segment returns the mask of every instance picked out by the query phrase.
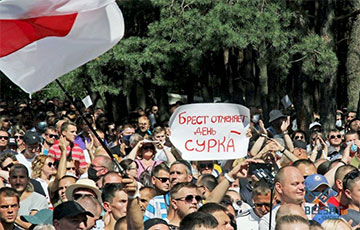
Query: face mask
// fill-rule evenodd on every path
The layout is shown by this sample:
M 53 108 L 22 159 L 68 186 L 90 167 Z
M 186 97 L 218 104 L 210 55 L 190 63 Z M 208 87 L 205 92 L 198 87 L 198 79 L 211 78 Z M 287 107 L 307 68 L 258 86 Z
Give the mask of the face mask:
M 94 168 L 90 166 L 88 169 L 88 178 L 96 182 L 97 181 L 101 178 L 95 174 L 97 174 L 97 172 Z
M 341 127 L 342 125 L 342 120 L 337 120 L 336 123 L 336 127 Z
M 70 173 L 69 174 L 67 171 L 66 176 L 72 176 L 76 178 L 77 178 L 76 174 Z
M 260 119 L 260 115 L 259 114 L 255 114 L 254 116 L 253 114 L 252 122 L 257 124 Z
M 133 135 L 124 135 L 123 138 L 124 143 L 128 143 L 126 144 L 130 143 L 130 137 Z

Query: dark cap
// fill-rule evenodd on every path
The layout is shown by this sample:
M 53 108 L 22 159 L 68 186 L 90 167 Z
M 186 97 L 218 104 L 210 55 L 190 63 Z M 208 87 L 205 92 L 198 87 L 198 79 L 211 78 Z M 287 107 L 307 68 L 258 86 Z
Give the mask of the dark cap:
M 307 146 L 305 142 L 297 140 L 294 140 L 293 143 L 295 148 L 300 148 L 306 150 L 307 148 Z
M 168 224 L 165 220 L 158 218 L 151 218 L 153 219 L 149 219 L 144 222 L 144 230 L 147 230 L 154 226 L 158 224 L 163 224 L 167 226 L 168 226 Z
M 30 145 L 35 144 L 39 144 L 41 141 L 39 136 L 37 132 L 31 131 L 27 131 L 24 136 L 24 140 L 25 144 Z
M 272 110 L 269 114 L 269 123 L 270 123 L 280 118 L 286 118 L 287 116 L 283 114 L 280 110 Z
M 93 217 L 95 216 L 90 212 L 86 211 L 80 204 L 74 201 L 66 201 L 68 202 L 64 202 L 55 207 L 53 214 L 53 220 L 59 220 L 65 217 L 70 217 L 77 216 L 83 214 Z

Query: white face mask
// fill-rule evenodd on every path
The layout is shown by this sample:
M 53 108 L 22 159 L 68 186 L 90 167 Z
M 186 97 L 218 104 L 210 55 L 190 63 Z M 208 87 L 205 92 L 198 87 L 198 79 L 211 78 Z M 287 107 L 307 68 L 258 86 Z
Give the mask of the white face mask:
M 255 114 L 254 116 L 253 114 L 252 122 L 254 123 L 258 123 L 258 122 L 260 119 L 260 115 L 259 114 Z
M 341 127 L 342 125 L 342 120 L 337 120 L 336 123 L 336 127 Z

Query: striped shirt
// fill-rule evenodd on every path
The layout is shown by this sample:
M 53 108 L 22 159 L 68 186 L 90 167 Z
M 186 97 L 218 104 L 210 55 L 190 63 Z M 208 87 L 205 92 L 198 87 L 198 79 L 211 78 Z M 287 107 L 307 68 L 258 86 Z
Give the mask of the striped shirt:
M 80 163 L 80 167 L 82 168 L 87 167 L 87 164 L 84 156 L 83 151 L 78 145 L 74 143 L 74 145 L 72 149 L 72 158 L 74 161 L 78 161 Z M 51 147 L 48 153 L 48 155 L 56 159 L 54 160 L 60 160 L 61 154 L 61 152 L 58 141 L 51 146 Z M 67 157 L 69 154 L 70 150 L 70 146 L 67 146 Z
M 168 217 L 168 208 L 170 203 L 169 198 L 169 193 L 164 194 L 166 195 L 160 195 L 156 196 L 150 200 L 148 205 L 147 206 L 144 216 L 144 221 L 154 218 L 159 218 L 164 219 Z

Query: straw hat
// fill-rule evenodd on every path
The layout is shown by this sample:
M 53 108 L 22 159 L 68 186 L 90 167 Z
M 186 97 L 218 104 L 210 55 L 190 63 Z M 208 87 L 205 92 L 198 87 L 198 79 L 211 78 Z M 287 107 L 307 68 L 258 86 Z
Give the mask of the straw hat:
M 66 190 L 66 195 L 69 201 L 73 200 L 73 194 L 76 189 L 83 188 L 92 190 L 95 194 L 98 200 L 102 203 L 101 192 L 97 187 L 94 181 L 90 179 L 80 179 L 74 184 L 69 186 Z

